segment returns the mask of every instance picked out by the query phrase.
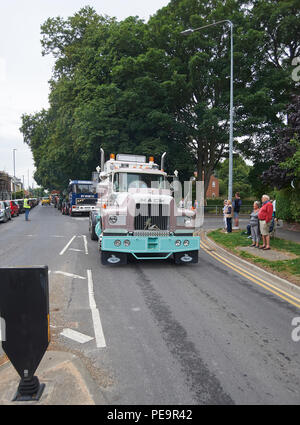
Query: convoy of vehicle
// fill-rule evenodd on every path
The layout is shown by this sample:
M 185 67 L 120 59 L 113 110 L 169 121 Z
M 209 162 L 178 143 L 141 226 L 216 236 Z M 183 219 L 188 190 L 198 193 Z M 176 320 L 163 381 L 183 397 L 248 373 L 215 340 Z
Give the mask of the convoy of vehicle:
M 130 254 L 138 260 L 155 259 L 166 259 L 172 256 L 177 264 L 197 263 L 200 244 L 200 237 L 195 235 L 196 210 L 177 206 L 167 181 L 167 174 L 164 170 L 164 160 L 165 154 L 163 154 L 160 169 L 151 156 L 148 163 L 145 156 L 118 154 L 116 159 L 114 153 L 106 163 L 103 149 L 101 149 L 101 169 L 98 168 L 100 181 L 97 185 L 98 200 L 95 210 L 90 213 L 89 224 L 89 229 L 92 240 L 98 240 L 98 247 L 103 265 L 126 264 Z M 173 180 L 177 179 L 176 172 Z
M 24 199 L 17 199 L 13 200 L 0 200 L 0 223 L 4 223 L 12 219 L 12 217 L 16 217 L 25 212 L 24 203 Z M 29 198 L 28 201 L 31 207 L 32 208 L 34 208 L 37 204 L 38 206 L 39 199 L 37 198 Z
M 200 236 L 195 236 L 197 211 L 189 206 L 176 202 L 174 194 L 170 187 L 167 178 L 173 177 L 173 183 L 179 182 L 176 171 L 173 176 L 168 176 L 164 169 L 164 160 L 166 153 L 162 154 L 161 165 L 156 164 L 152 156 L 147 163 L 146 157 L 141 155 L 111 154 L 109 160 L 105 162 L 104 152 L 101 148 L 101 167 L 97 167 L 97 173 L 93 173 L 93 181 L 79 180 L 70 180 L 67 192 L 64 196 L 57 191 L 52 191 L 50 196 L 41 198 L 41 205 L 50 205 L 51 201 L 65 215 L 89 214 L 89 229 L 91 240 L 98 240 L 98 248 L 103 265 L 127 264 L 130 255 L 138 260 L 159 259 L 165 259 L 173 257 L 176 264 L 197 263 L 200 246 Z M 23 200 L 0 201 L 0 221 L 7 221 L 23 212 Z M 28 200 L 33 208 L 39 201 L 33 198 Z
M 0 201 L 0 222 L 6 222 L 9 220 L 11 220 L 11 212 L 9 204 L 5 201 Z

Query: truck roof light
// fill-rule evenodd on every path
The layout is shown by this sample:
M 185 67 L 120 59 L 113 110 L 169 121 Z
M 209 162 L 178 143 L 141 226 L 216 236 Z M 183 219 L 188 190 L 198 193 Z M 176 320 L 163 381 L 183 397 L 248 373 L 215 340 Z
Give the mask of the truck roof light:
M 113 153 L 110 154 L 110 159 L 113 160 L 115 160 L 115 154 Z
M 154 162 L 154 157 L 152 156 L 149 157 L 149 162 Z
M 142 155 L 135 155 L 121 154 L 117 154 L 117 161 L 122 161 L 140 163 L 146 163 L 146 156 Z

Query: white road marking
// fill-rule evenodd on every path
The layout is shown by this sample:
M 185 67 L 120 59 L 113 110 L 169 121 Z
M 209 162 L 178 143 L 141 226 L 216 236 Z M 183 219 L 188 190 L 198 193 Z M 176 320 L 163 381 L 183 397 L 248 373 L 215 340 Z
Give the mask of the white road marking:
M 88 282 L 89 302 L 92 314 L 96 344 L 97 348 L 104 348 L 106 347 L 106 343 L 100 318 L 99 310 L 97 308 L 94 295 L 93 283 L 92 274 L 91 270 L 87 269 Z
M 89 255 L 88 254 L 88 252 L 87 239 L 85 235 L 82 235 L 82 236 L 84 240 L 84 242 L 85 254 Z
M 86 335 L 74 330 L 67 328 L 66 328 L 59 334 L 82 344 L 90 341 L 94 339 L 95 338 Z
M 73 241 L 76 237 L 76 235 L 74 235 L 64 248 L 62 250 L 59 254 L 59 255 L 63 255 L 69 247 Z
M 138 312 L 136 311 L 141 311 L 141 308 L 137 307 L 135 307 L 131 309 L 133 311 Z
M 0 318 L 0 341 L 6 341 L 5 336 L 6 329 L 5 326 L 5 321 L 1 316 Z
M 55 271 L 52 273 L 57 274 L 59 274 L 69 277 L 81 279 L 86 280 L 86 277 L 84 277 L 77 275 L 65 272 L 59 271 Z
M 63 238 L 66 236 L 56 235 L 52 235 L 50 237 L 59 238 Z
M 83 250 L 74 248 L 69 248 L 69 251 L 82 252 L 83 252 Z

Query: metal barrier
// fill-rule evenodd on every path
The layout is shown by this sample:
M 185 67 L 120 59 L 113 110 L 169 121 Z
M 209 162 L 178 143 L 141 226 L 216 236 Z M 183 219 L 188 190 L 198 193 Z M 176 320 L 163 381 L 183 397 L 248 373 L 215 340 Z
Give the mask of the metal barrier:
M 204 214 L 223 215 L 223 210 L 224 206 L 222 205 L 209 205 L 204 207 Z M 251 205 L 243 205 L 240 207 L 240 211 L 239 214 L 242 215 L 250 215 L 253 210 L 253 206 Z

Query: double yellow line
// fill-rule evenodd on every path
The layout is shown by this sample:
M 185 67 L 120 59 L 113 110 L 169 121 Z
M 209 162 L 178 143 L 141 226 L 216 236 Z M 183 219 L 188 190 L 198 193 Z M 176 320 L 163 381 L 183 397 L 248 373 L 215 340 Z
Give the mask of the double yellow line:
M 222 256 L 216 252 L 210 251 L 211 247 L 209 247 L 206 243 L 201 240 L 200 245 L 203 250 L 212 257 L 223 264 L 246 278 L 256 284 L 260 286 L 284 300 L 300 309 L 300 299 L 292 295 L 277 287 L 266 281 L 251 273 L 245 269 L 233 263 Z

